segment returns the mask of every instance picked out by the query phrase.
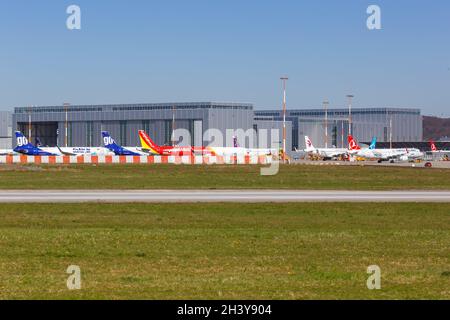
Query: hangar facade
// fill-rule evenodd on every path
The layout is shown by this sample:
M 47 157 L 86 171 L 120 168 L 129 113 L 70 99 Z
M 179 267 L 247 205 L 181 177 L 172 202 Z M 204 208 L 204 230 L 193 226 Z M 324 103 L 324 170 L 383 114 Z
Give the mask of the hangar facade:
M 118 143 L 125 146 L 139 146 L 138 130 L 142 129 L 148 132 L 157 144 L 166 145 L 171 143 L 173 129 L 185 129 L 190 132 L 190 141 L 179 141 L 180 145 L 204 146 L 216 139 L 214 134 L 208 135 L 210 128 L 222 132 L 224 138 L 220 145 L 232 146 L 232 140 L 226 130 L 241 130 L 247 133 L 254 132 L 255 136 L 247 136 L 240 144 L 247 147 L 270 147 L 270 141 L 278 139 L 281 144 L 282 132 L 282 110 L 254 110 L 253 104 L 237 103 L 200 102 L 194 103 L 130 104 L 96 105 L 25 107 L 16 107 L 12 119 L 12 131 L 18 130 L 31 137 L 31 142 L 36 142 L 36 137 L 45 146 L 102 146 L 100 131 L 108 130 Z M 391 134 L 393 142 L 420 142 L 423 136 L 421 109 L 387 108 L 359 108 L 352 111 L 352 133 L 360 141 L 370 141 L 375 135 L 381 143 L 390 140 Z M 292 109 L 287 111 L 287 151 L 304 148 L 304 135 L 310 136 L 317 147 L 325 147 L 325 111 L 321 109 Z M 348 108 L 328 109 L 328 146 L 346 146 L 349 127 Z M 261 138 L 258 132 L 267 131 L 270 136 L 271 128 L 279 131 L 278 137 Z

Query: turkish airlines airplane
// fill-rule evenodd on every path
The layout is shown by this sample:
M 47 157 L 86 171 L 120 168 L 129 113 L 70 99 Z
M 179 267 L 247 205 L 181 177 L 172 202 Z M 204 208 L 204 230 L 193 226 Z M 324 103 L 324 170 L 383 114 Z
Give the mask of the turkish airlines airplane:
M 432 140 L 430 140 L 430 144 L 431 150 L 433 153 L 450 153 L 450 150 L 439 150 L 436 145 L 434 141 Z
M 424 153 L 419 150 L 414 148 L 410 149 L 361 149 L 357 143 L 350 134 L 348 137 L 349 146 L 350 150 L 350 154 L 354 156 L 366 159 L 376 159 L 380 162 L 385 161 L 389 161 L 392 163 L 396 161 L 408 161 L 413 160 L 420 159 L 424 157 Z

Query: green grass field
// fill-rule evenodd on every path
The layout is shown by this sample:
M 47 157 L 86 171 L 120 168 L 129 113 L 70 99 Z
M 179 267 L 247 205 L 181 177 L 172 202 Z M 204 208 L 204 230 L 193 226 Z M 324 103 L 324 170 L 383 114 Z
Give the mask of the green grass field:
M 5 204 L 0 207 L 0 298 L 21 299 L 221 299 L 450 299 L 450 204 L 417 204 L 208 204 L 133 204 L 61 204 L 21 205 Z M 374 264 L 379 265 L 382 272 L 382 290 L 371 291 L 366 288 L 367 267 Z M 69 291 L 66 287 L 68 265 L 80 265 L 82 274 L 82 291 Z
M 404 190 L 413 189 L 450 190 L 450 170 L 438 169 L 386 167 L 338 166 L 310 166 L 301 165 L 281 166 L 278 174 L 274 176 L 260 176 L 260 166 L 192 166 L 170 165 L 106 165 L 94 166 L 90 165 L 76 166 L 8 166 L 2 165 L 0 169 L 0 189 L 319 189 L 348 190 Z

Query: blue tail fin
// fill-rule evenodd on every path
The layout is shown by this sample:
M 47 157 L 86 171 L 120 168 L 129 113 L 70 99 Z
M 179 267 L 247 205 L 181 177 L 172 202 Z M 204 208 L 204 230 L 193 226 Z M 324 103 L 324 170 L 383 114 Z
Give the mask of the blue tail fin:
M 54 155 L 54 154 L 44 151 L 30 143 L 26 137 L 19 131 L 16 131 L 15 133 L 17 144 L 16 148 L 14 150 L 15 152 L 33 156 L 49 156 Z
M 15 133 L 17 145 L 17 148 L 34 148 L 34 147 L 28 140 L 20 131 L 16 131 Z
M 139 156 L 140 154 L 133 152 L 122 147 L 117 144 L 107 131 L 102 131 L 102 135 L 104 144 L 106 148 L 113 152 L 114 152 L 115 155 L 122 156 Z
M 114 140 L 107 131 L 102 131 L 102 134 L 103 142 L 106 148 L 112 151 L 114 151 L 120 149 L 120 145 L 119 147 Z
M 372 150 L 376 149 L 377 139 L 377 137 L 373 137 L 372 141 L 369 147 L 370 150 Z

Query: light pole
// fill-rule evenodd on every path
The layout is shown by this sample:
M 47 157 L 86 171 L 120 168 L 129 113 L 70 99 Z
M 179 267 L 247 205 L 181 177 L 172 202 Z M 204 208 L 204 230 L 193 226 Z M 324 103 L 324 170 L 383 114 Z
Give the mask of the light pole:
M 351 135 L 352 135 L 352 100 L 354 97 L 354 95 L 347 95 L 348 100 L 349 114 L 349 120 L 348 118 L 349 125 L 348 134 Z
M 32 136 L 32 123 L 31 118 L 32 108 L 30 105 L 28 112 L 28 140 L 31 144 L 32 142 L 31 140 Z
M 172 108 L 172 139 L 171 137 L 172 146 L 175 146 L 175 129 L 176 131 L 175 124 L 176 126 L 175 121 L 175 112 L 176 110 L 174 105 Z
M 327 100 L 326 99 L 323 103 L 324 108 L 325 112 L 325 148 L 328 148 L 328 111 L 329 101 Z
M 64 143 L 65 141 L 65 147 L 69 146 L 68 145 L 68 109 L 70 105 L 69 103 L 64 103 L 65 117 L 65 138 Z
M 283 86 L 283 153 L 282 158 L 284 162 L 286 159 L 286 81 L 290 79 L 287 77 L 281 77 L 280 80 L 282 80 Z
M 393 129 L 393 122 L 392 115 L 391 113 L 389 121 L 390 123 L 389 137 L 390 143 L 390 149 L 392 149 L 393 145 L 393 131 L 392 133 Z

